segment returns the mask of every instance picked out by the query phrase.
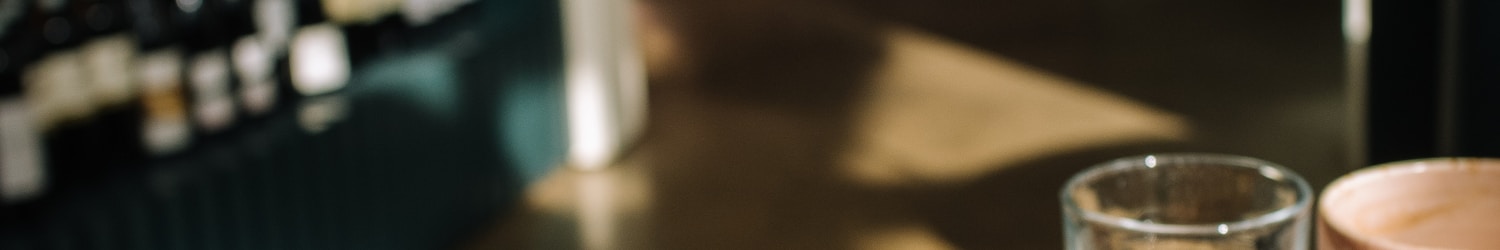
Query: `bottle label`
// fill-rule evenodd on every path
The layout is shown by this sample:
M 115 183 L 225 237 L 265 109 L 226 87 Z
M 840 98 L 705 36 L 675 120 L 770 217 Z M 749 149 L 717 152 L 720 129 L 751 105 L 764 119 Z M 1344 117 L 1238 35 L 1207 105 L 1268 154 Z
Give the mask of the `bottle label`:
M 350 64 L 344 35 L 338 26 L 330 24 L 318 24 L 305 27 L 299 30 L 293 40 L 291 48 L 290 60 L 292 84 L 297 91 L 306 96 L 311 96 L 325 94 L 341 89 L 347 82 L 350 76 Z
M 165 49 L 146 54 L 140 59 L 138 84 L 142 89 L 142 103 L 144 110 L 142 138 L 144 147 L 154 155 L 164 155 L 183 150 L 190 142 L 191 131 L 186 116 L 185 105 L 180 78 L 182 59 L 180 52 L 174 49 Z
M 46 172 L 43 166 L 43 155 L 39 134 L 25 101 L 16 97 L 0 98 L 0 201 L 7 203 L 13 203 L 37 197 L 45 190 L 47 184 L 46 177 Z
M 267 50 L 262 41 L 253 35 L 241 38 L 233 46 L 231 50 L 234 68 L 240 82 L 239 97 L 247 113 L 254 115 L 264 114 L 275 106 L 277 86 L 272 75 L 274 52 Z
M 229 91 L 229 64 L 226 52 L 222 49 L 211 49 L 195 55 L 191 65 L 189 74 L 195 100 L 193 110 L 197 124 L 206 131 L 213 132 L 220 131 L 228 127 L 233 121 L 235 117 L 234 103 Z
M 136 43 L 133 36 L 126 34 L 118 34 L 111 36 L 94 39 L 84 46 L 82 50 L 82 61 L 88 77 L 89 92 L 101 107 L 108 107 L 121 105 L 136 95 L 136 88 L 133 81 L 134 71 L 131 66 L 136 50 Z
M 41 60 L 29 66 L 22 77 L 24 85 L 25 97 L 42 131 L 49 131 L 65 123 L 86 119 L 94 112 L 94 100 L 89 94 L 83 71 L 79 70 L 80 58 L 77 53 L 70 51 L 51 53 Z

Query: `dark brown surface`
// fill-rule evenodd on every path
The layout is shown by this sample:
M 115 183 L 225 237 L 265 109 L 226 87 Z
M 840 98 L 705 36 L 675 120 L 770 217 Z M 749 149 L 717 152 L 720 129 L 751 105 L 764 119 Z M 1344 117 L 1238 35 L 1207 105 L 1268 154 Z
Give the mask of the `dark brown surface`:
M 1306 174 L 1318 188 L 1355 164 L 1343 157 L 1346 110 L 1343 73 L 1340 1 L 1216 1 L 1160 0 L 1120 2 L 1067 0 L 1054 1 L 998 0 L 873 1 L 843 0 L 849 4 L 883 20 L 907 23 L 993 53 L 1009 56 L 1027 64 L 1073 78 L 1185 116 L 1197 129 L 1192 145 L 1198 150 L 1250 155 L 1283 164 Z
M 1117 93 L 1183 115 L 1194 124 L 1196 134 L 1191 143 L 1196 150 L 1248 155 L 1284 164 L 1305 174 L 1318 187 L 1355 165 L 1344 158 L 1347 109 L 1344 91 L 1340 1 L 1216 1 L 1160 0 L 1121 2 L 1095 1 L 958 0 L 914 1 L 879 0 L 875 1 L 845 1 L 883 19 L 910 24 L 991 52 L 1011 57 L 1030 65 L 1077 79 L 1096 87 Z

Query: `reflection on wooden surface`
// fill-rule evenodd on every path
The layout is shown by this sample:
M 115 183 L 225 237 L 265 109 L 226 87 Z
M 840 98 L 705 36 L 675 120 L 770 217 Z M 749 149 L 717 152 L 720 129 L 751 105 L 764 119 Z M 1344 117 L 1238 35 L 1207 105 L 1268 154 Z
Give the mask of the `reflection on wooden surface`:
M 982 248 L 1058 249 L 1062 240 L 1056 190 L 1069 175 L 1089 165 L 1123 155 L 1162 150 L 1187 136 L 1188 126 L 1176 116 L 1026 65 L 902 26 L 879 22 L 819 2 L 775 1 L 745 3 L 675 0 L 651 0 L 644 3 L 642 27 L 652 76 L 650 126 L 644 141 L 616 167 L 594 172 L 559 170 L 530 189 L 526 205 L 469 246 L 476 249 L 970 249 Z

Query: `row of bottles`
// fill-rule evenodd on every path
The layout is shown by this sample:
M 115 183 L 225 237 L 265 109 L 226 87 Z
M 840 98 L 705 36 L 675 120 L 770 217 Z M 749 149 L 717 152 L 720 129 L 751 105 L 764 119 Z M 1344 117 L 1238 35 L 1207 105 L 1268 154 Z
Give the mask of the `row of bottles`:
M 0 250 L 44 249 L 450 249 L 514 197 L 520 187 L 508 187 L 498 158 L 452 148 L 482 148 L 488 141 L 473 136 L 469 129 L 455 129 L 447 122 L 405 104 L 366 99 L 347 98 L 370 108 L 350 110 L 349 119 L 340 124 L 346 129 L 332 129 L 317 133 L 304 133 L 300 121 L 279 113 L 259 123 L 239 125 L 230 136 L 197 142 L 190 153 L 146 162 L 149 171 L 135 171 L 39 200 L 48 206 L 17 216 L 0 218 Z M 350 97 L 348 92 L 328 94 L 317 99 Z M 305 101 L 295 104 L 297 111 L 314 103 Z M 392 131 L 424 131 L 419 133 L 388 133 Z
M 50 187 L 98 180 L 106 173 L 160 159 L 181 157 L 203 141 L 214 141 L 244 124 L 254 123 L 304 97 L 326 95 L 344 89 L 356 61 L 380 48 L 374 42 L 382 32 L 426 25 L 466 4 L 468 0 L 384 0 L 380 1 L 320 0 L 0 0 L 0 207 L 23 203 L 44 195 Z

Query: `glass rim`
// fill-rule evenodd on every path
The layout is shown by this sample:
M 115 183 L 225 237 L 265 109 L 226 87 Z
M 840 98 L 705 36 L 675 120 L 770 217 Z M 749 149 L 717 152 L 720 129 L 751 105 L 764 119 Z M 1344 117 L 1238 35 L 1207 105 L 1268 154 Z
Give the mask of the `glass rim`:
M 1065 213 L 1094 223 L 1131 230 L 1157 234 L 1198 235 L 1218 234 L 1220 235 L 1260 228 L 1291 219 L 1308 211 L 1312 202 L 1312 191 L 1309 184 L 1298 174 L 1278 164 L 1250 157 L 1224 154 L 1204 153 L 1160 153 L 1123 157 L 1095 165 L 1071 177 L 1059 194 Z M 1086 210 L 1079 207 L 1070 194 L 1086 181 L 1095 179 L 1110 174 L 1133 170 L 1154 168 L 1158 159 L 1195 159 L 1210 163 L 1203 166 L 1257 169 L 1263 177 L 1285 184 L 1289 184 L 1296 189 L 1296 201 L 1292 204 L 1262 215 L 1246 219 L 1208 224 L 1166 224 L 1104 214 L 1098 211 Z M 1266 176 L 1268 172 L 1279 174 L 1281 178 Z

